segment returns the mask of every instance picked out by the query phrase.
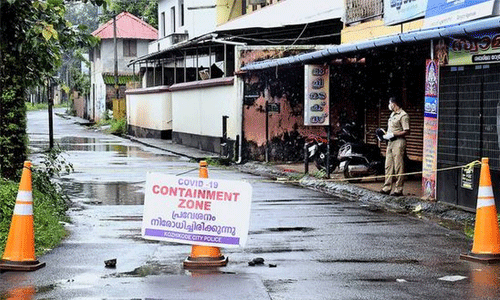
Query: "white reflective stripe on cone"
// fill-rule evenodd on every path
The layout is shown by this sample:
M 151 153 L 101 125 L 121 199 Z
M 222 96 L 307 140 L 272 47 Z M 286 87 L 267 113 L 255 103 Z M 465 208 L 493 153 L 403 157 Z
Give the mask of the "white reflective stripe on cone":
M 18 191 L 17 198 L 16 198 L 17 200 L 26 201 L 32 201 L 32 192 L 30 191 L 20 191 L 22 190 Z
M 14 210 L 14 215 L 33 215 L 33 208 L 32 204 L 18 204 L 16 203 Z
M 491 186 L 480 186 L 478 190 L 478 197 L 489 197 L 493 198 L 494 197 L 493 190 Z
M 487 207 L 491 206 L 495 206 L 495 202 L 494 199 L 478 199 L 477 204 L 477 208 Z
M 495 205 L 493 190 L 491 186 L 480 186 L 478 190 L 478 193 L 477 208 L 493 206 Z

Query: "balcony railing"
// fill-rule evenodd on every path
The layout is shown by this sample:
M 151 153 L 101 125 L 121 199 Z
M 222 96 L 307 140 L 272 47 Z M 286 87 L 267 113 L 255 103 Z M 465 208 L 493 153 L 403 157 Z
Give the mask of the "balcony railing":
M 172 45 L 179 43 L 188 39 L 188 34 L 186 33 L 173 33 L 168 37 L 170 37 Z
M 188 40 L 189 36 L 187 33 L 173 33 L 150 43 L 149 44 L 149 53 L 151 53 L 163 50 L 180 42 Z
M 383 15 L 383 9 L 384 5 L 383 0 L 346 0 L 346 19 L 345 21 L 346 25 L 350 25 L 350 24 L 380 17 Z

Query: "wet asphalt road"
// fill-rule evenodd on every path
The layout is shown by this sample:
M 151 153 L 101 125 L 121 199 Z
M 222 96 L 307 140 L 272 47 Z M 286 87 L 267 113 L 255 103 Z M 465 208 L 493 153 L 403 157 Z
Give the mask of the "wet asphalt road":
M 73 223 L 67 225 L 69 235 L 60 246 L 38 259 L 48 264 L 45 268 L 31 273 L 8 272 L 0 274 L 0 300 L 16 293 L 33 294 L 32 299 L 500 299 L 500 267 L 483 265 L 459 260 L 459 254 L 470 249 L 470 243 L 462 234 L 413 217 L 378 211 L 320 193 L 292 186 L 267 181 L 262 178 L 222 168 L 209 167 L 209 177 L 249 181 L 254 188 L 249 238 L 245 248 L 221 250 L 229 257 L 229 266 L 207 274 L 193 273 L 182 269 L 182 262 L 190 252 L 190 245 L 144 241 L 140 235 L 144 195 L 143 188 L 147 171 L 177 174 L 197 168 L 197 164 L 181 157 L 133 143 L 128 140 L 94 131 L 63 118 L 54 117 L 56 143 L 66 150 L 65 158 L 74 165 L 75 172 L 62 178 L 65 187 L 75 205 L 69 212 Z M 31 112 L 28 121 L 31 146 L 35 153 L 48 145 L 47 112 Z M 118 258 L 116 270 L 104 268 L 104 259 Z M 265 258 L 264 266 L 249 267 L 247 262 L 257 257 Z M 271 269 L 268 264 L 277 264 Z

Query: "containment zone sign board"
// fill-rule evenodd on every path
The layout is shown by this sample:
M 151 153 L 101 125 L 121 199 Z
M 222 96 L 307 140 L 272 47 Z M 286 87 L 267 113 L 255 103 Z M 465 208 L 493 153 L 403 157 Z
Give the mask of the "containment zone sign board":
M 182 177 L 157 173 L 148 173 L 146 182 L 144 210 L 142 230 L 142 236 L 146 239 L 219 247 L 236 247 L 245 245 L 248 233 L 252 192 L 252 187 L 248 182 L 190 177 Z

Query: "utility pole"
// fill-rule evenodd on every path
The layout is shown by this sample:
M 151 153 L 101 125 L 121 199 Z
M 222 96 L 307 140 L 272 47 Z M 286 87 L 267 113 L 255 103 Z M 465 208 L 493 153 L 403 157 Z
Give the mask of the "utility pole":
M 114 49 L 114 69 L 115 89 L 115 98 L 118 99 L 119 97 L 119 87 L 118 82 L 119 84 L 118 77 L 118 66 L 117 47 L 117 34 L 116 19 L 116 15 L 114 15 L 113 18 L 113 29 Z
M 2 111 L 3 103 L 3 67 L 1 67 L 3 64 L 3 59 L 2 52 L 3 50 L 1 45 L 3 44 L 3 36 L 2 34 L 3 30 L 2 13 L 2 9 L 0 9 L 0 138 L 1 137 L 3 136 L 3 109 Z M 0 153 L 3 153 L 3 143 L 0 142 Z M 0 171 L 2 168 L 2 164 L 3 166 L 2 160 L 0 160 Z M 0 8 L 3 5 L 2 0 L 0 0 Z
M 47 79 L 47 86 L 48 108 L 49 128 L 49 150 L 52 150 L 54 145 L 53 123 L 53 85 L 49 76 Z

